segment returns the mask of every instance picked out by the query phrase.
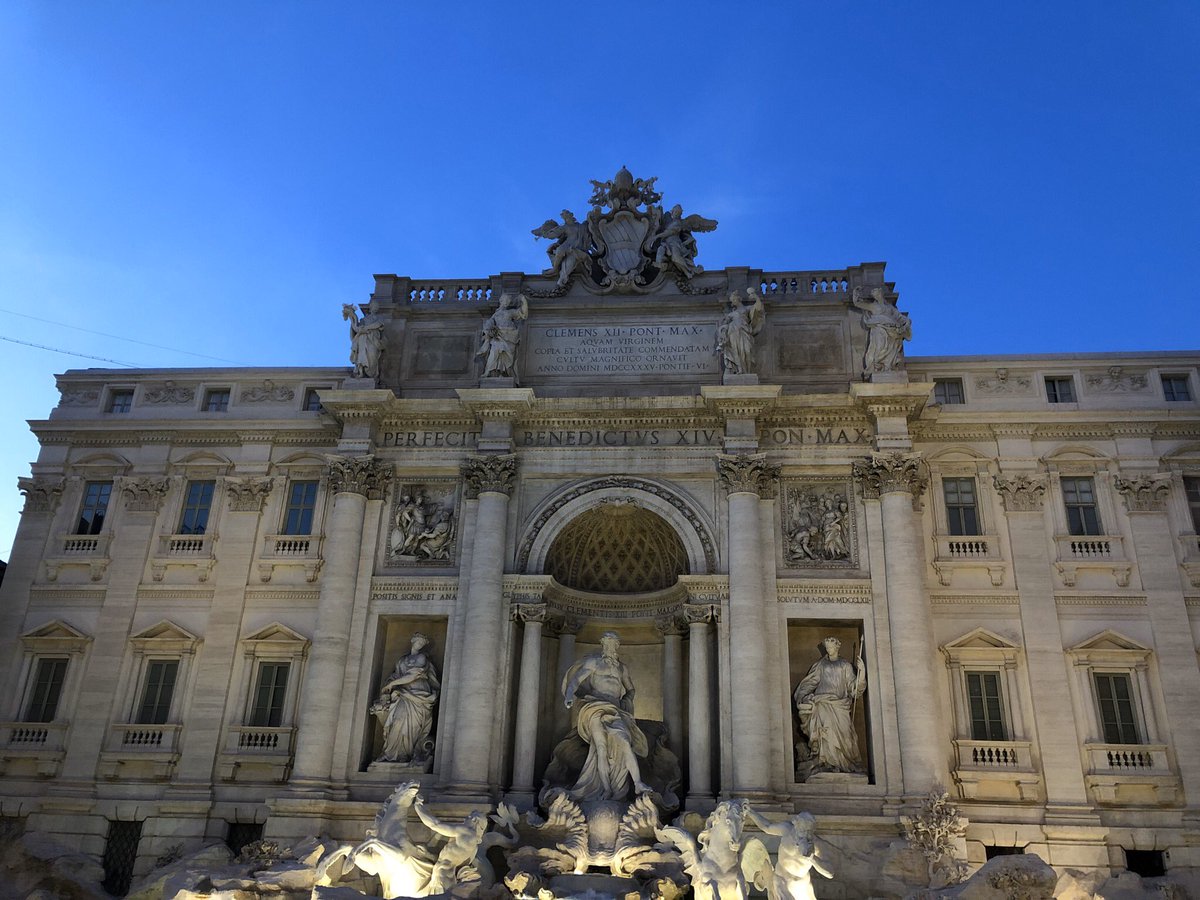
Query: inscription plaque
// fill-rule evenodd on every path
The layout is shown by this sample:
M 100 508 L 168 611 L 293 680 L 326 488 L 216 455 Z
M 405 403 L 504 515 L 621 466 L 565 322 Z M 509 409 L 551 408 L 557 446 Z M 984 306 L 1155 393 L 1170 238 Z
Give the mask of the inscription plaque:
M 531 377 L 578 377 L 593 378 L 598 375 L 622 375 L 693 376 L 719 373 L 719 360 L 715 353 L 716 323 L 668 323 L 583 325 L 540 325 L 527 330 L 524 372 Z

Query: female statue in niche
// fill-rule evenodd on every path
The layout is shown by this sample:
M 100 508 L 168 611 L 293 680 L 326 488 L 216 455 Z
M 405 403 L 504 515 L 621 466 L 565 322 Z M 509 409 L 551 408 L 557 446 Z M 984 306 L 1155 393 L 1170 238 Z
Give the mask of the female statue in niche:
M 378 761 L 422 765 L 432 760 L 432 742 L 430 738 L 433 720 L 433 711 L 440 692 L 440 683 L 436 667 L 425 651 L 430 643 L 428 636 L 418 632 L 411 636 L 410 652 L 399 659 L 393 671 L 384 682 L 379 697 L 369 710 L 382 720 L 384 735 L 384 747 Z

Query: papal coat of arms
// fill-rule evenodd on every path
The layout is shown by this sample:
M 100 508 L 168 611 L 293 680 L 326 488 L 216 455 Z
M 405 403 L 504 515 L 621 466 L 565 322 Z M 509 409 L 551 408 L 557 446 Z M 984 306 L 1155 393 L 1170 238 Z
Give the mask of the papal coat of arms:
M 662 195 L 653 188 L 656 178 L 636 180 L 624 166 L 610 182 L 591 181 L 594 188 L 585 222 L 580 222 L 570 210 L 562 210 L 562 222 L 550 219 L 532 232 L 535 237 L 554 241 L 547 251 L 551 264 L 542 274 L 557 277 L 558 288 L 566 288 L 572 276 L 578 276 L 585 287 L 601 292 L 641 293 L 656 289 L 667 277 L 689 280 L 703 268 L 696 264 L 697 246 L 692 233 L 714 231 L 718 222 L 695 214 L 685 216 L 679 204 L 665 211 L 660 204 Z

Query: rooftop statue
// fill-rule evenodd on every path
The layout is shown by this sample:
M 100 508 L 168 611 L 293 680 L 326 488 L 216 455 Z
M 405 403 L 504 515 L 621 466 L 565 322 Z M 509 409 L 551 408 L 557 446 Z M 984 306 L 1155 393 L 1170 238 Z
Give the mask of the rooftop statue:
M 578 275 L 586 287 L 597 292 L 644 292 L 654 289 L 667 277 L 688 280 L 703 269 L 695 263 L 697 248 L 693 233 L 715 231 L 718 222 L 695 214 L 686 216 L 678 203 L 665 213 L 660 203 L 662 196 L 654 187 L 656 179 L 635 179 L 624 166 L 611 181 L 592 181 L 591 210 L 582 224 L 570 210 L 563 210 L 561 223 L 551 218 L 532 232 L 534 236 L 555 241 L 547 250 L 552 265 L 542 274 L 557 276 L 557 288 L 565 290 L 573 276 Z
M 863 325 L 868 331 L 868 340 L 864 358 L 863 376 L 865 381 L 874 374 L 892 372 L 900 369 L 903 363 L 903 342 L 912 339 L 912 326 L 908 315 L 899 311 L 895 305 L 888 301 L 883 286 L 872 289 L 871 300 L 864 300 L 861 286 L 855 286 L 852 293 L 852 304 L 864 312 Z
M 360 317 L 357 310 L 353 304 L 344 304 L 342 308 L 343 319 L 350 322 L 351 342 L 350 360 L 353 366 L 353 377 L 375 379 L 379 377 L 381 357 L 385 349 L 385 317 L 379 313 L 378 303 L 372 300 L 368 306 L 368 313 Z
M 754 339 L 761 331 L 766 318 L 761 298 L 754 288 L 747 288 L 745 298 L 733 291 L 729 296 L 729 308 L 717 330 L 717 351 L 721 356 L 724 373 L 730 375 L 754 374 L 755 366 Z
M 477 355 L 485 358 L 483 377 L 517 377 L 516 364 L 516 354 L 520 339 L 519 325 L 529 316 L 528 303 L 524 294 L 511 295 L 503 294 L 500 299 L 498 308 L 483 326 Z

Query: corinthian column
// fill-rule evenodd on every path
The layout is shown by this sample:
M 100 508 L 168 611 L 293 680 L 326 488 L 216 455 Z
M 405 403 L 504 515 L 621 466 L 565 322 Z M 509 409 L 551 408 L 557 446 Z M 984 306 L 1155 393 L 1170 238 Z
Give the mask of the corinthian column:
M 857 460 L 852 468 L 866 499 L 880 499 L 884 537 L 884 563 L 900 745 L 904 794 L 911 798 L 925 793 L 937 786 L 948 787 L 947 754 L 950 738 L 942 723 L 934 668 L 938 660 L 918 543 L 921 532 L 913 513 L 913 502 L 924 490 L 927 482 L 918 454 L 875 452 L 870 460 Z
M 449 770 L 449 785 L 460 792 L 487 794 L 496 720 L 499 713 L 496 703 L 499 661 L 505 631 L 506 615 L 502 593 L 502 580 L 506 543 L 508 500 L 515 481 L 516 459 L 515 454 L 470 457 L 463 463 L 462 470 L 468 494 L 478 497 L 471 562 L 466 587 L 466 613 L 462 655 L 460 698 L 452 760 Z
M 773 488 L 778 469 L 767 464 L 765 454 L 721 455 L 717 459 L 718 475 L 728 494 L 729 520 L 729 638 L 735 660 L 730 672 L 732 695 L 736 700 L 731 711 L 733 782 L 729 791 L 741 794 L 766 792 L 770 785 L 770 717 L 768 684 L 771 677 L 764 648 L 769 645 L 762 557 L 771 551 L 761 539 L 759 497 Z
M 327 786 L 331 774 L 334 741 L 348 656 L 349 633 L 358 578 L 367 499 L 381 499 L 392 474 L 392 468 L 370 456 L 331 458 L 328 480 L 334 498 L 326 533 L 316 628 L 300 694 L 295 761 L 291 782 L 294 786 L 316 788 Z

